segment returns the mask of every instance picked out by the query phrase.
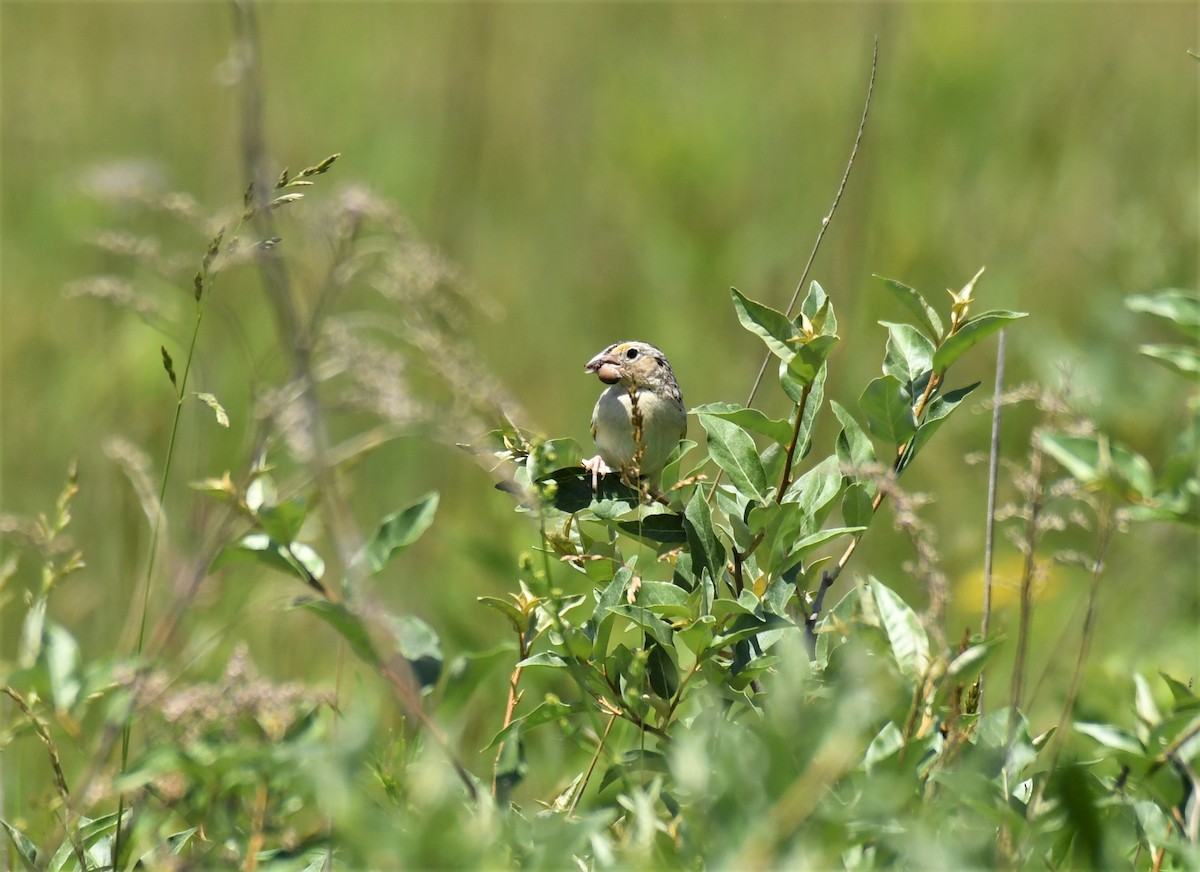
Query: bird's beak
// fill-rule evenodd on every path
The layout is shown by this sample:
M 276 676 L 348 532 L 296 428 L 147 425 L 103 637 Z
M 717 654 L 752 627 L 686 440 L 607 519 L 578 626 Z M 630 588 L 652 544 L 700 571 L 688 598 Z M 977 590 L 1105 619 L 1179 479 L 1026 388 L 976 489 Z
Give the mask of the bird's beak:
M 602 352 L 591 359 L 585 366 L 585 372 L 596 373 L 602 382 L 609 384 L 614 384 L 620 380 L 620 368 L 619 361 L 614 356 Z

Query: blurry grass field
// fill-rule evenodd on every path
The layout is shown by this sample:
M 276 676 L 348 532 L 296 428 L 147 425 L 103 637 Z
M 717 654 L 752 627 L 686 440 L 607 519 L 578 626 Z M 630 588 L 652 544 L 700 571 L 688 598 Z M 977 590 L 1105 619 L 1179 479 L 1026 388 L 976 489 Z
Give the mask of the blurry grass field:
M 1076 389 L 1096 395 L 1099 424 L 1154 461 L 1185 408 L 1178 383 L 1135 355 L 1158 328 L 1124 311 L 1121 297 L 1169 286 L 1196 288 L 1200 133 L 1196 4 L 332 4 L 263 6 L 267 144 L 280 166 L 301 167 L 335 151 L 344 155 L 320 199 L 340 183 L 361 182 L 400 205 L 415 228 L 458 266 L 479 306 L 461 337 L 512 395 L 527 427 L 584 441 L 597 386 L 581 370 L 592 353 L 620 338 L 645 338 L 669 353 L 689 404 L 745 399 L 761 350 L 733 321 L 729 286 L 782 307 L 795 284 L 846 161 L 866 86 L 873 36 L 880 37 L 879 80 L 859 164 L 813 273 L 836 302 L 843 329 L 827 392 L 847 403 L 878 370 L 883 320 L 900 316 L 872 273 L 895 277 L 934 296 L 988 266 L 977 295 L 988 305 L 1031 313 L 1009 336 L 1009 381 L 1056 380 L 1065 361 Z M 63 295 L 63 286 L 86 275 L 125 271 L 129 263 L 86 240 L 124 223 L 85 194 L 85 187 L 145 165 L 210 211 L 239 204 L 242 192 L 237 96 L 224 83 L 233 64 L 230 14 L 223 4 L 6 4 L 0 9 L 2 209 L 0 328 L 0 510 L 31 515 L 53 503 L 71 457 L 79 458 L 82 488 L 73 529 L 89 563 L 54 603 L 55 619 L 73 629 L 85 650 L 112 649 L 146 554 L 146 518 L 102 443 L 110 433 L 125 436 L 161 464 L 173 404 L 158 352 L 186 339 L 186 293 L 142 275 L 162 311 L 166 337 L 127 309 Z M 438 525 L 387 578 L 386 599 L 436 626 L 450 651 L 488 648 L 506 628 L 473 599 L 511 589 L 515 558 L 532 533 L 468 455 L 415 434 L 378 450 L 355 473 L 354 509 L 363 525 L 432 488 L 444 493 Z M 1110 576 L 1123 582 L 1104 596 L 1093 680 L 1100 686 L 1134 670 L 1195 674 L 1199 609 L 1195 537 L 1157 526 L 1117 541 Z M 219 474 L 242 458 L 255 387 L 280 373 L 257 277 L 244 269 L 224 277 L 199 352 L 197 378 L 227 407 L 236 426 L 218 432 L 199 403 L 185 415 L 177 483 Z M 976 625 L 986 477 L 962 456 L 986 449 L 988 414 L 962 415 L 940 435 L 940 454 L 922 459 L 907 486 L 937 488 L 938 501 L 927 509 L 954 592 L 948 634 Z M 214 637 L 221 652 L 243 637 L 267 674 L 326 678 L 330 647 L 297 644 L 297 617 L 273 608 L 292 588 L 283 582 L 229 587 L 194 606 L 195 639 Z M 1072 630 L 1083 577 L 1065 568 L 1051 577 L 1039 613 L 1036 664 Z M 856 564 L 903 588 L 904 539 L 882 531 L 865 542 Z M 176 223 L 140 220 L 134 231 L 164 238 L 164 250 L 201 253 L 207 240 Z M 202 519 L 182 484 L 167 499 L 173 539 L 183 547 Z M 1006 450 L 1020 458 L 1029 423 L 1018 410 L 1005 421 Z M 962 374 L 991 383 L 991 352 L 975 355 Z M 6 658 L 19 615 L 0 614 Z M 200 658 L 197 671 L 219 671 L 223 656 Z M 35 567 L 25 566 L 16 581 L 32 586 Z

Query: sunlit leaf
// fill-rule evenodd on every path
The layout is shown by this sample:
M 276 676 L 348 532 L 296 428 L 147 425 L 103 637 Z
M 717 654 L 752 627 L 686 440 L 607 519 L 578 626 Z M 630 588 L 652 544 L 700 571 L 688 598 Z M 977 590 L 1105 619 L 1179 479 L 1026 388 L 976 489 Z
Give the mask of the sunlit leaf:
M 66 628 L 52 622 L 48 622 L 43 633 L 43 645 L 41 656 L 46 665 L 52 699 L 56 710 L 63 712 L 69 711 L 78 699 L 82 686 L 82 679 L 80 673 L 80 651 L 78 643 Z
M 868 493 L 865 484 L 856 482 L 850 485 L 843 496 L 842 507 L 842 516 L 845 524 L 852 527 L 869 525 L 874 513 L 872 496 Z
M 707 442 L 710 456 L 726 473 L 731 481 L 740 491 L 760 502 L 766 501 L 767 484 L 765 474 L 756 448 L 752 439 L 741 427 L 720 417 L 709 415 L 699 415 L 700 421 L 708 436 Z
M 811 384 L 818 376 L 828 357 L 839 340 L 836 336 L 823 335 L 798 345 L 793 356 L 786 363 L 788 375 L 802 386 Z
M 805 297 L 801 304 L 801 312 L 810 320 L 816 333 L 823 335 L 836 335 L 838 324 L 831 301 L 825 291 L 817 281 L 812 280 Z
M 672 630 L 662 619 L 649 609 L 639 605 L 617 605 L 610 610 L 614 613 L 626 617 L 646 631 L 648 635 L 661 645 L 669 647 L 673 647 Z
M 323 578 L 325 568 L 324 561 L 312 547 L 302 543 L 280 543 L 264 533 L 253 533 L 245 536 L 234 544 L 223 548 L 211 566 L 215 569 L 235 561 L 248 559 L 297 578 L 306 583 Z
M 517 729 L 527 729 L 566 718 L 584 710 L 584 705 L 579 702 L 568 704 L 554 696 L 550 696 L 525 715 L 518 717 L 508 726 L 498 732 L 482 750 L 486 751 L 495 748 Z
M 947 337 L 937 349 L 933 359 L 933 368 L 940 375 L 967 351 L 981 340 L 1003 328 L 1008 322 L 1026 317 L 1028 313 L 999 310 L 993 310 L 979 315 L 967 321 L 952 335 Z
M 881 279 L 893 294 L 918 321 L 919 326 L 923 327 L 928 337 L 935 341 L 939 341 L 943 333 L 943 327 L 942 322 L 936 311 L 924 298 L 919 292 L 895 280 L 879 276 L 875 277 Z
M 922 389 L 931 371 L 935 344 L 911 325 L 879 321 L 889 332 L 882 371 L 887 375 L 891 375 L 914 391 L 913 386 L 921 385 Z
M 713 527 L 710 508 L 701 490 L 698 487 L 685 509 L 686 528 L 692 559 L 699 560 L 708 571 L 709 578 L 715 581 L 722 579 L 725 563 L 725 550 Z
M 503 614 L 509 621 L 515 632 L 523 632 L 527 622 L 525 617 L 515 603 L 510 600 L 487 596 L 479 596 L 477 601 Z
M 293 601 L 292 607 L 309 611 L 328 624 L 343 637 L 357 656 L 369 665 L 378 666 L 381 661 L 375 649 L 365 625 L 360 617 L 352 612 L 343 604 L 311 597 L 302 597 Z
M 688 413 L 694 415 L 706 415 L 725 419 L 751 432 L 766 436 L 785 447 L 790 441 L 792 436 L 792 426 L 788 421 L 769 418 L 758 409 L 746 408 L 734 403 L 714 402 L 695 407 Z
M 887 635 L 895 661 L 901 672 L 912 680 L 919 680 L 928 667 L 930 658 L 928 638 L 918 616 L 901 598 L 883 583 L 872 577 L 870 581 L 870 588 L 883 627 Z
M 18 856 L 27 872 L 41 872 L 42 865 L 39 861 L 39 853 L 36 845 L 19 830 L 5 820 L 0 819 L 0 824 L 8 834 Z
M 1141 742 L 1132 734 L 1120 728 L 1110 724 L 1102 723 L 1076 722 L 1073 726 L 1076 731 L 1088 736 L 1106 747 L 1119 751 L 1139 756 L 1144 756 L 1146 751 Z
M 1128 296 L 1124 301 L 1126 307 L 1132 311 L 1149 313 L 1171 321 L 1185 333 L 1194 338 L 1200 338 L 1200 294 L 1180 289 L 1171 288 L 1160 290 L 1150 294 Z
M 836 440 L 836 452 L 839 463 L 842 467 L 861 468 L 871 466 L 877 462 L 875 451 L 870 439 L 851 413 L 835 401 L 830 400 L 830 405 L 843 429 Z M 873 498 L 877 489 L 874 482 L 865 480 L 861 484 L 866 490 L 869 497 Z
M 785 361 L 790 360 L 794 354 L 796 345 L 800 338 L 791 320 L 781 312 L 747 298 L 734 288 L 730 288 L 736 313 L 743 327 L 761 338 L 773 355 Z
M 870 382 L 860 398 L 860 405 L 867 418 L 868 427 L 873 434 L 891 445 L 898 446 L 907 442 L 916 433 L 916 422 L 913 414 L 911 397 L 903 384 L 892 376 L 883 376 Z
M 420 618 L 414 615 L 404 614 L 389 617 L 388 622 L 392 631 L 397 652 L 408 661 L 422 688 L 428 688 L 434 686 L 440 676 L 444 658 L 439 637 L 432 627 Z
M 1191 380 L 1200 382 L 1200 355 L 1193 346 L 1158 344 L 1145 344 L 1138 347 L 1139 353 Z
M 1037 440 L 1039 447 L 1052 457 L 1082 484 L 1111 487 L 1126 496 L 1146 498 L 1154 492 L 1154 475 L 1149 463 L 1145 458 L 1118 443 L 1112 442 L 1103 434 L 1096 436 L 1078 436 L 1061 433 L 1041 433 Z
M 801 475 L 788 489 L 781 502 L 798 504 L 803 511 L 814 518 L 818 517 L 822 510 L 839 495 L 843 482 L 838 459 L 830 456 Z
M 277 542 L 290 543 L 298 536 L 307 514 L 307 504 L 304 496 L 299 496 L 281 503 L 261 507 L 256 514 L 257 519 L 265 532 Z
M 430 492 L 411 505 L 384 518 L 362 552 L 372 573 L 377 573 L 384 567 L 392 555 L 406 549 L 418 539 L 432 523 L 439 503 L 439 493 Z
M 892 756 L 901 749 L 904 743 L 902 731 L 894 723 L 889 721 L 874 738 L 868 747 L 864 757 L 863 765 L 868 772 L 878 763 Z

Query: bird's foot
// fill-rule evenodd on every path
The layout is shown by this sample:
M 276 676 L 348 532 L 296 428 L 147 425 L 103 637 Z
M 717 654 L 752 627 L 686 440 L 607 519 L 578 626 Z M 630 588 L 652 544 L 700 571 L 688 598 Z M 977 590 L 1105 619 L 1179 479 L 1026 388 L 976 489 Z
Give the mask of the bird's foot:
M 612 472 L 612 469 L 605 463 L 600 455 L 583 460 L 581 466 L 591 474 L 593 491 L 598 489 L 598 481 L 600 476 Z

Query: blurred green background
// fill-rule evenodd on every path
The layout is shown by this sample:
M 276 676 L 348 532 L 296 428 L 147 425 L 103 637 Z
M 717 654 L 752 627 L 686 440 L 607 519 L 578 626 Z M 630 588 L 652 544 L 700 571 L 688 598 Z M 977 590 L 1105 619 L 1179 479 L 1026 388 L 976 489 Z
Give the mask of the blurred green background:
M 737 327 L 728 287 L 782 308 L 793 290 L 844 169 L 865 94 L 873 37 L 879 36 L 879 77 L 860 159 L 812 274 L 834 299 L 842 329 L 826 394 L 850 406 L 881 364 L 885 332 L 875 321 L 904 316 L 872 273 L 895 277 L 941 301 L 985 264 L 976 307 L 1024 309 L 1031 317 L 1009 330 L 1008 380 L 1056 382 L 1064 362 L 1104 428 L 1156 462 L 1182 424 L 1186 383 L 1136 355 L 1136 345 L 1169 335 L 1121 306 L 1121 297 L 1169 286 L 1196 288 L 1200 130 L 1199 6 L 1191 3 L 565 4 L 268 3 L 260 7 L 268 149 L 280 167 L 302 168 L 335 151 L 344 156 L 312 197 L 358 181 L 400 205 L 415 228 L 459 266 L 486 311 L 462 337 L 521 407 L 521 425 L 586 442 L 597 384 L 581 370 L 588 357 L 618 338 L 645 338 L 669 354 L 689 404 L 743 400 L 761 359 L 760 342 Z M 71 457 L 80 459 L 82 489 L 72 530 L 89 563 L 53 600 L 53 617 L 75 631 L 88 657 L 112 651 L 146 553 L 147 525 L 124 477 L 102 450 L 104 436 L 123 434 L 161 463 L 174 403 L 158 357 L 161 343 L 182 357 L 189 316 L 185 292 L 144 278 L 139 286 L 177 316 L 165 336 L 128 311 L 61 292 L 75 278 L 129 269 L 86 239 L 127 221 L 81 192 L 97 167 L 149 162 L 171 188 L 192 193 L 206 210 L 237 207 L 243 188 L 231 9 L 222 4 L 5 3 L 2 7 L 2 259 L 0 263 L 0 511 L 28 514 L 51 508 Z M 353 472 L 352 504 L 362 527 L 432 488 L 444 493 L 438 524 L 384 578 L 384 595 L 395 608 L 418 613 L 441 632 L 449 655 L 503 641 L 505 622 L 473 599 L 514 589 L 516 556 L 536 539 L 486 472 L 456 448 L 415 436 L 386 446 Z M 1089 685 L 1100 688 L 1134 670 L 1193 675 L 1200 660 L 1196 538 L 1185 531 L 1143 525 L 1115 543 Z M 204 407 L 188 408 L 170 507 L 172 543 L 186 554 L 206 512 L 184 483 L 242 465 L 253 390 L 276 372 L 247 373 L 247 357 L 270 360 L 273 334 L 256 276 L 244 269 L 223 280 L 200 343 L 196 388 L 218 394 L 235 425 L 218 433 Z M 987 476 L 962 457 L 987 448 L 988 413 L 959 414 L 911 471 L 906 487 L 937 494 L 924 514 L 936 533 L 953 594 L 947 635 L 977 626 Z M 195 638 L 216 638 L 216 650 L 189 667 L 199 675 L 218 669 L 229 644 L 245 637 L 267 675 L 328 680 L 334 637 L 306 617 L 277 610 L 294 583 L 234 573 L 194 605 Z M 1061 683 L 1049 653 L 1077 639 L 1082 572 L 1055 570 L 1040 598 L 1033 671 L 1051 670 L 1036 702 L 1052 709 Z M 912 549 L 882 522 L 849 568 L 875 574 L 921 606 L 901 567 Z M 198 259 L 208 241 L 165 220 L 142 228 Z M 954 384 L 994 378 L 993 341 L 956 366 Z M 475 726 L 452 725 L 481 737 L 499 725 L 503 668 Z M 1004 423 L 1008 456 L 1023 458 L 1031 417 L 1019 408 Z M 12 657 L 20 611 L 10 602 L 2 616 L 4 658 Z M 825 422 L 813 456 L 829 453 L 836 432 Z M 768 388 L 759 405 L 782 415 L 783 396 Z M 24 561 L 17 583 L 35 584 L 35 560 Z M 1016 556 L 1005 548 L 997 564 L 1011 579 Z

